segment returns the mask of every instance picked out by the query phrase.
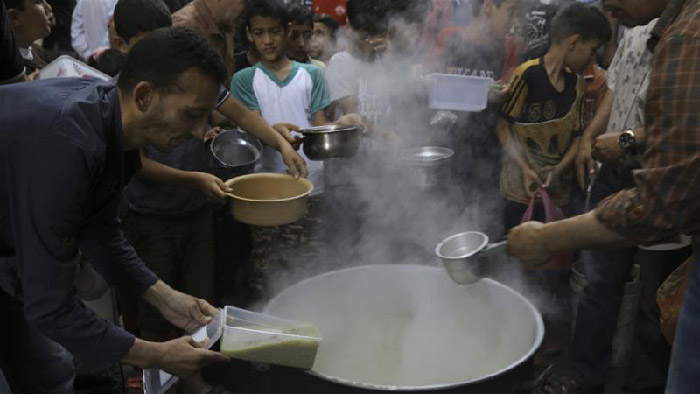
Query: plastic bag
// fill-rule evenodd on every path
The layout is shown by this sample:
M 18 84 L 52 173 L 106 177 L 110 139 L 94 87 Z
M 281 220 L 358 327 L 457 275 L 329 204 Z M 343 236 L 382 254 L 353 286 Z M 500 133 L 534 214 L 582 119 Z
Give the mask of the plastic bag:
M 660 324 L 662 333 L 668 342 L 673 344 L 676 327 L 684 297 L 694 266 L 695 259 L 695 255 L 693 255 L 670 274 L 668 278 L 662 283 L 657 292 L 656 300 L 660 310 Z
M 565 217 L 561 209 L 555 205 L 545 188 L 540 187 L 535 195 L 531 199 L 527 209 L 523 216 L 522 215 L 521 223 L 525 223 L 534 220 L 534 211 L 538 194 L 541 198 L 545 214 L 545 223 L 553 222 L 563 220 Z M 570 265 L 573 261 L 573 252 L 566 252 L 555 256 L 549 263 L 540 266 L 541 269 L 555 269 L 564 267 Z

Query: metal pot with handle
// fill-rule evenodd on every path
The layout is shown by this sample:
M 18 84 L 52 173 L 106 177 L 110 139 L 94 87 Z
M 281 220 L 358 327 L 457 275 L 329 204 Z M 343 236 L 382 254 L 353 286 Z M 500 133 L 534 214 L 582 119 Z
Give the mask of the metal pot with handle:
M 490 244 L 488 236 L 480 232 L 473 231 L 461 233 L 448 237 L 436 246 L 436 255 L 442 263 L 453 281 L 459 284 L 466 285 L 472 284 L 478 281 L 483 277 L 485 270 L 489 264 L 499 253 L 502 254 L 507 244 L 506 241 Z
M 316 161 L 339 158 L 349 158 L 356 155 L 360 146 L 360 137 L 363 132 L 363 127 L 354 125 L 327 125 L 304 129 L 299 131 L 303 136 L 303 151 L 307 158 Z

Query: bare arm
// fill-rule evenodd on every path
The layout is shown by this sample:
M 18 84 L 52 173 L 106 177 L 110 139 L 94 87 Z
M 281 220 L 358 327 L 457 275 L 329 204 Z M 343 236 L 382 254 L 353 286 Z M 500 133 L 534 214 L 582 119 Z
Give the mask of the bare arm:
M 536 192 L 536 186 L 543 186 L 542 182 L 539 176 L 528 164 L 520 146 L 517 142 L 511 135 L 512 134 L 510 124 L 507 120 L 500 118 L 496 127 L 496 134 L 502 146 L 506 153 L 521 169 L 523 186 L 527 192 L 531 195 Z
M 603 134 L 606 130 L 611 114 L 613 95 L 612 91 L 608 89 L 605 94 L 599 105 L 596 113 L 590 124 L 583 133 L 575 159 L 578 183 L 581 190 L 584 190 L 586 185 L 586 176 L 597 170 L 597 164 L 592 155 L 592 142 L 599 136 Z
M 202 172 L 193 172 L 180 170 L 157 162 L 144 156 L 143 152 L 141 152 L 142 169 L 135 175 L 141 180 L 148 182 L 194 189 L 198 190 L 208 198 L 215 199 L 222 199 L 226 197 L 226 193 L 230 192 L 230 188 L 220 179 L 213 175 Z
M 279 129 L 273 128 L 262 118 L 258 112 L 250 110 L 233 97 L 228 97 L 219 109 L 222 114 L 236 123 L 244 130 L 259 139 L 266 144 L 277 150 L 282 154 L 283 160 L 294 176 L 306 176 L 307 172 L 304 160 L 298 154 L 291 145 L 294 141 L 288 131 L 288 127 L 283 127 Z

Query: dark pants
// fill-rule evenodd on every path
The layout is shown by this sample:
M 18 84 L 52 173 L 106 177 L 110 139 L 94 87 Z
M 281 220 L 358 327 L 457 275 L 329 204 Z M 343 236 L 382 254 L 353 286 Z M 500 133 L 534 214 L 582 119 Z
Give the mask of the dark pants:
M 72 358 L 69 352 L 60 345 L 45 336 L 25 320 L 21 301 L 0 289 L 0 354 L 0 367 L 11 389 L 13 394 L 54 394 L 73 393 L 73 381 L 75 376 Z
M 700 259 L 700 240 L 695 237 L 693 248 L 696 254 L 696 261 L 688 288 L 686 292 L 676 331 L 672 359 L 668 377 L 667 394 L 681 394 L 697 392 L 700 385 Z
M 214 274 L 214 249 L 212 215 L 212 209 L 205 207 L 189 215 L 172 218 L 162 218 L 147 216 L 134 212 L 129 212 L 124 221 L 125 234 L 147 266 L 162 280 L 174 288 L 196 297 L 205 299 L 212 303 Z M 165 340 L 179 332 L 166 321 L 154 307 L 144 301 L 139 303 L 139 324 L 143 338 L 149 340 Z
M 659 325 L 659 311 L 655 304 L 655 294 L 662 281 L 680 264 L 689 256 L 689 248 L 671 251 L 652 251 L 642 250 L 636 248 L 584 251 L 582 255 L 587 285 L 584 289 L 579 301 L 571 350 L 571 360 L 575 376 L 581 385 L 587 388 L 599 386 L 605 383 L 610 365 L 613 339 L 616 327 L 625 284 L 630 278 L 630 270 L 636 262 L 641 268 L 642 291 L 636 338 L 642 346 L 640 352 L 650 357 L 641 357 L 637 360 L 652 359 L 657 365 L 641 365 L 633 363 L 631 369 L 644 370 L 646 383 L 636 382 L 640 385 L 655 386 L 664 383 L 657 380 L 663 380 L 668 354 L 664 355 L 664 348 Z M 591 191 L 590 206 L 594 207 L 605 198 L 619 191 L 633 186 L 631 171 L 623 166 L 602 165 Z

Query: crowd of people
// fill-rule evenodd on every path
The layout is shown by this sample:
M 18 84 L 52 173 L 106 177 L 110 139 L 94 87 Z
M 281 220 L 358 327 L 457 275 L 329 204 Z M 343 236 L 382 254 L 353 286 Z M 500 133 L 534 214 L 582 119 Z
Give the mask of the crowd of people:
M 358 125 L 382 148 L 359 154 L 387 156 L 426 142 L 453 149 L 451 177 L 458 190 L 454 204 L 474 213 L 465 225 L 484 230 L 492 240 L 507 239 L 509 254 L 520 262 L 527 278 L 555 297 L 574 252 L 580 257 L 587 284 L 579 298 L 568 351 L 532 383 L 531 393 L 602 393 L 609 376 L 612 347 L 624 288 L 634 264 L 640 265 L 641 297 L 634 338 L 637 348 L 624 389 L 630 393 L 693 393 L 699 376 L 700 276 L 692 250 L 698 251 L 700 132 L 696 109 L 700 103 L 700 3 L 696 0 L 470 0 L 347 0 L 344 16 L 314 15 L 309 6 L 273 0 L 1 0 L 0 31 L 0 312 L 0 369 L 12 392 L 73 393 L 74 358 L 97 369 L 120 363 L 165 370 L 183 378 L 183 391 L 196 393 L 225 392 L 203 380 L 201 367 L 229 359 L 184 335 L 213 319 L 218 305 L 248 306 L 262 296 L 253 270 L 316 257 L 329 234 L 362 232 L 360 198 L 347 188 L 357 176 L 382 178 L 374 160 L 312 161 L 302 153 L 298 130 L 330 124 Z M 315 186 L 302 222 L 273 228 L 256 228 L 234 221 L 225 205 L 230 188 L 218 175 L 207 141 L 230 127 L 237 127 L 263 142 L 263 150 L 254 170 L 308 178 Z M 430 110 L 425 86 L 431 73 L 492 78 L 487 109 L 477 112 Z M 82 303 L 77 278 L 88 265 L 117 292 L 124 327 L 100 319 Z M 690 279 L 674 339 L 670 343 L 660 330 L 657 290 L 673 271 L 683 265 Z M 63 55 L 85 63 L 105 78 L 42 78 L 42 70 Z M 415 131 L 440 129 L 434 136 Z

